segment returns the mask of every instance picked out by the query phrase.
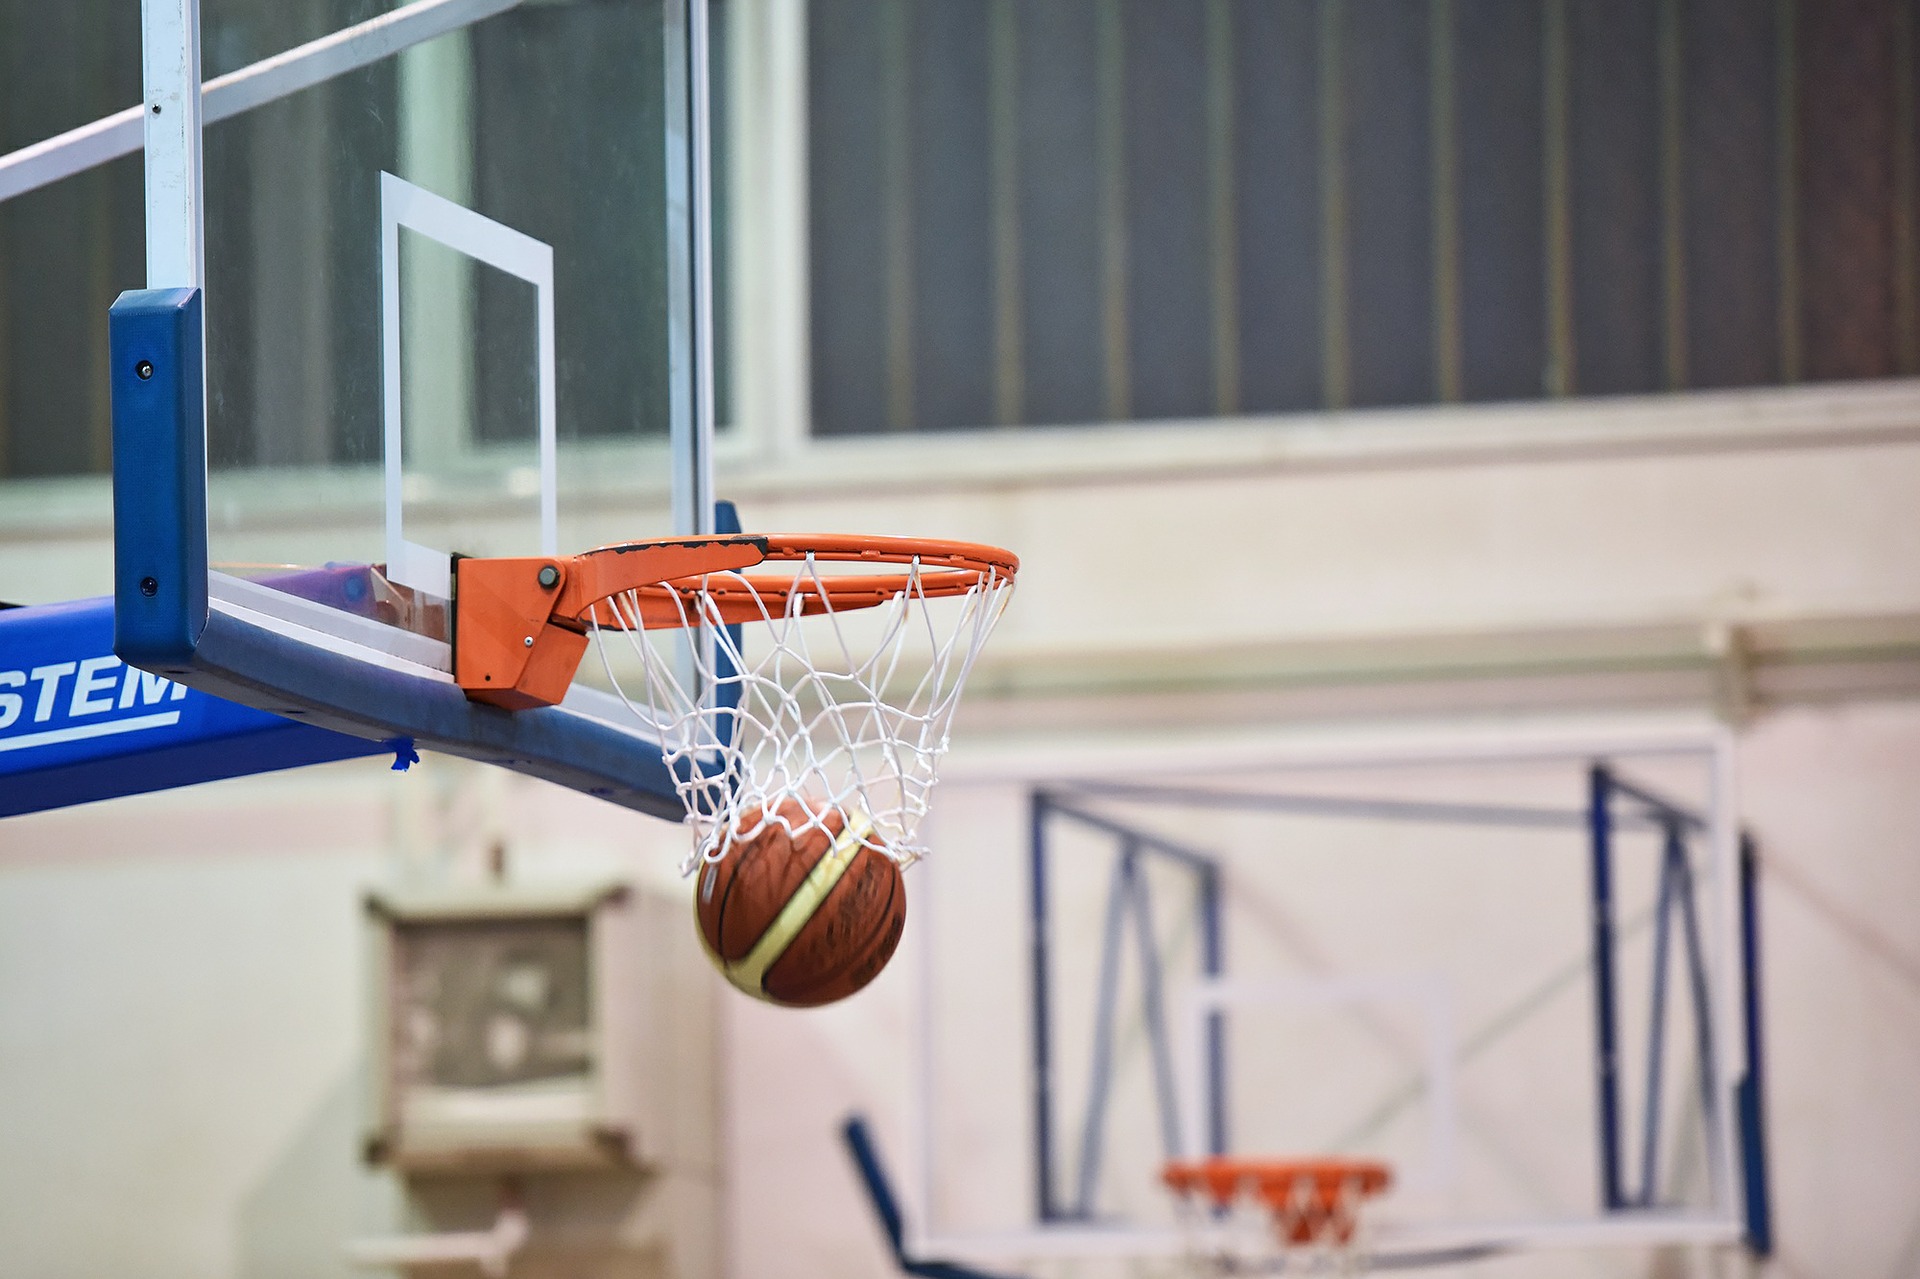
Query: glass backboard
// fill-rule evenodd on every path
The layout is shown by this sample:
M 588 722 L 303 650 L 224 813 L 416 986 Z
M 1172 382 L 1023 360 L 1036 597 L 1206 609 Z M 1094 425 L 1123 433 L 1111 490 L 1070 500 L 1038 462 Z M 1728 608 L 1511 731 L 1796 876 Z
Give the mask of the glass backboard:
M 452 682 L 452 560 L 457 556 L 564 555 L 612 542 L 710 530 L 705 150 L 705 0 L 330 0 L 293 7 L 250 0 L 172 0 L 145 5 L 148 286 L 115 309 L 116 433 L 154 379 L 138 375 L 131 307 L 160 288 L 200 288 L 201 322 L 180 311 L 173 329 L 203 329 L 205 634 L 193 634 L 198 598 L 188 589 L 172 661 L 185 682 L 317 723 L 489 759 L 675 816 L 679 805 L 639 725 L 617 700 L 578 686 L 561 706 L 513 716 L 466 703 Z M 129 574 L 115 578 L 124 613 L 171 603 L 167 573 Z M 190 492 L 176 514 L 192 577 L 200 518 Z M 141 526 L 120 512 L 122 561 Z M 191 96 L 172 89 L 204 80 L 196 128 Z
M 919 986 L 904 1209 L 917 1253 L 1003 1270 L 1072 1260 L 1085 1274 L 1148 1272 L 1177 1264 L 1195 1241 L 1161 1175 L 1167 1161 L 1224 1154 L 1253 1159 L 1350 1158 L 1388 1163 L 1394 1184 L 1366 1210 L 1368 1259 L 1381 1269 L 1457 1263 L 1540 1247 L 1730 1243 L 1752 1229 L 1763 1125 L 1751 1106 L 1745 1046 L 1760 1030 L 1748 991 L 1750 885 L 1730 810 L 1732 755 L 1720 730 L 1703 725 L 1653 733 L 1597 726 L 1525 733 L 1503 724 L 1500 734 L 1380 729 L 1339 740 L 1311 733 L 1055 753 L 1022 778 L 1006 767 L 949 770 L 916 898 Z M 1024 1015 L 1025 1034 L 1004 1034 L 1009 1015 Z

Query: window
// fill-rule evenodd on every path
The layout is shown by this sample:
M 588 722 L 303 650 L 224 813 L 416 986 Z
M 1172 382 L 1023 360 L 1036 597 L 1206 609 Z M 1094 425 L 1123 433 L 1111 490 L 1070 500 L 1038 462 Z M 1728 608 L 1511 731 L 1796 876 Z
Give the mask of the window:
M 228 118 L 209 116 L 204 132 L 210 460 L 216 469 L 363 463 L 380 455 L 379 175 L 433 150 L 472 202 L 502 221 L 554 241 L 609 246 L 556 258 L 555 309 L 566 352 L 557 375 L 562 438 L 623 441 L 665 436 L 669 413 L 667 115 L 661 62 L 667 57 L 661 0 L 521 5 L 436 37 L 430 60 L 385 56 Z M 0 173 L 0 479 L 104 474 L 111 468 L 106 312 L 116 296 L 145 282 L 142 161 L 135 153 L 10 195 Z M 142 100 L 139 0 L 74 0 L 0 18 L 0 158 L 133 107 Z M 202 30 L 203 75 L 211 81 L 404 6 L 392 0 L 206 0 Z M 520 437 L 530 421 L 517 375 L 530 359 L 494 335 L 530 332 L 517 282 L 482 274 L 459 292 L 481 351 L 505 350 L 503 359 L 473 359 L 471 438 L 482 445 Z M 725 3 L 713 0 L 715 68 L 725 66 Z
M 1897 376 L 1919 371 L 1914 10 L 1898 0 L 1768 4 L 1747 0 L 811 0 L 806 31 L 813 428 L 825 435 L 1600 395 Z

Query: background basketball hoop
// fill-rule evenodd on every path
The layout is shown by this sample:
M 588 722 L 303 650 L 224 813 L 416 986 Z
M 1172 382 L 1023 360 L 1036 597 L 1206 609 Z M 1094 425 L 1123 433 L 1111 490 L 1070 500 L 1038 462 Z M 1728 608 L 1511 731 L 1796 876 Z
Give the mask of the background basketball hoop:
M 1170 1161 L 1161 1177 L 1180 1199 L 1181 1214 L 1193 1255 L 1228 1273 L 1268 1262 L 1283 1266 L 1294 1256 L 1331 1258 L 1342 1273 L 1365 1268 L 1358 1209 L 1365 1200 L 1388 1189 L 1392 1175 L 1384 1162 L 1339 1158 L 1280 1160 L 1219 1156 L 1197 1161 Z M 1254 1242 L 1235 1226 L 1247 1210 L 1269 1218 L 1272 1227 Z

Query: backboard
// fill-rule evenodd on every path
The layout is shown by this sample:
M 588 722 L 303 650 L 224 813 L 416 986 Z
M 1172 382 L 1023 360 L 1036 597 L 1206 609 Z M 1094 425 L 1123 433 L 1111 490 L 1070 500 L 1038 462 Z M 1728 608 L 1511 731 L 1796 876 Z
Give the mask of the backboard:
M 122 296 L 113 313 L 118 650 L 131 661 L 208 691 L 337 729 L 498 762 L 670 818 L 682 811 L 655 747 L 619 701 L 581 683 L 557 706 L 515 713 L 469 704 L 452 681 L 451 565 L 455 556 L 561 555 L 612 542 L 712 531 L 706 84 L 708 45 L 705 0 L 425 0 L 395 5 L 353 0 L 294 6 L 166 0 L 144 5 L 147 290 Z
M 920 1254 L 1003 1267 L 1073 1257 L 1081 1274 L 1179 1256 L 1186 1242 L 1160 1172 L 1169 1158 L 1382 1159 L 1394 1169 L 1392 1192 L 1369 1206 L 1366 1249 L 1380 1266 L 1440 1264 L 1520 1249 L 1728 1244 L 1766 1239 L 1764 1141 L 1760 1123 L 1748 855 L 1729 822 L 1733 776 L 1725 736 L 1705 724 L 1359 736 L 1106 749 L 1096 761 L 1064 753 L 950 769 L 917 899 L 919 1029 L 908 1135 L 915 1166 L 904 1180 Z

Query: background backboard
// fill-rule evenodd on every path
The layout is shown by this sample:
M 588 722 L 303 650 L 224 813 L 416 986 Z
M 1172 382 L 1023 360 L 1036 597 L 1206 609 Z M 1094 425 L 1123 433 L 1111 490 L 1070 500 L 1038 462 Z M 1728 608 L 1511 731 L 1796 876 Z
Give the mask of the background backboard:
M 119 485 L 121 643 L 131 657 L 221 694 L 367 736 L 402 738 L 524 769 L 669 816 L 679 812 L 658 760 L 621 704 L 583 686 L 563 706 L 512 716 L 467 705 L 451 682 L 450 557 L 568 553 L 615 541 L 710 530 L 711 353 L 707 257 L 705 4 L 686 0 L 569 4 L 426 0 L 395 7 L 341 0 L 322 6 L 145 6 L 148 286 L 116 307 L 114 366 Z M 639 475 L 656 477 L 661 500 L 640 511 L 623 501 Z M 177 472 L 178 484 L 156 487 L 132 468 Z M 191 375 L 203 324 L 204 404 Z M 179 434 L 158 456 L 141 449 Z
M 1730 1242 L 1748 1234 L 1748 1183 L 1761 1141 L 1746 1110 L 1748 986 L 1738 851 L 1726 815 L 1732 776 L 1712 730 L 1660 741 L 1611 735 L 1503 742 L 1491 753 L 1470 737 L 1332 749 L 1167 751 L 1080 768 L 1066 758 L 982 777 L 947 778 L 935 847 L 918 899 L 920 1039 L 911 1135 L 919 1164 L 906 1181 L 923 1234 L 918 1253 L 996 1264 L 1052 1258 L 1136 1260 L 1179 1255 L 1183 1240 L 1158 1171 L 1170 1156 L 1365 1157 L 1394 1166 L 1393 1193 L 1368 1210 L 1382 1261 L 1447 1260 L 1534 1246 Z M 1024 1036 L 988 1033 L 1009 1006 L 1026 1010 Z

